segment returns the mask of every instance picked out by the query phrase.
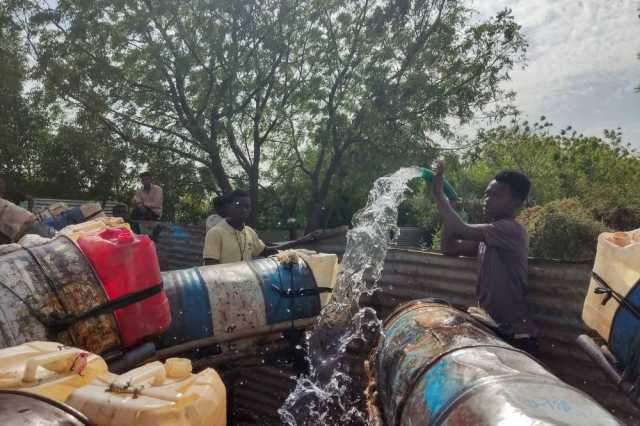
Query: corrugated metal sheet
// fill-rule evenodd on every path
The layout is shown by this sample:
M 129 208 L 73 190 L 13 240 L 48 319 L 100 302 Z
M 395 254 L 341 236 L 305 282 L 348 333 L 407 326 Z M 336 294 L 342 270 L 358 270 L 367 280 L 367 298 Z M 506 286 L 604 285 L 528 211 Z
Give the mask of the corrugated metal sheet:
M 415 227 L 399 227 L 399 235 L 393 246 L 400 248 L 417 248 L 421 246 L 425 239 L 425 230 L 421 228 Z
M 575 343 L 575 339 L 581 334 L 593 334 L 584 328 L 581 319 L 582 306 L 586 295 L 592 264 L 572 263 L 531 259 L 529 265 L 529 297 L 531 313 L 541 333 L 539 359 L 564 381 L 585 391 L 625 422 L 631 425 L 640 424 L 640 410 L 606 378 L 599 368 L 589 359 Z M 463 307 L 474 304 L 477 265 L 475 259 L 449 257 L 430 252 L 395 248 L 388 252 L 380 285 L 381 291 L 364 302 L 376 309 L 382 318 L 399 304 L 410 300 L 430 297 L 443 299 L 456 306 Z M 320 238 L 300 245 L 311 250 L 328 252 L 345 240 L 344 235 L 333 234 L 325 241 Z M 344 245 L 342 249 L 333 252 L 344 253 Z
M 580 318 L 583 302 L 586 294 L 591 268 L 591 264 L 568 263 L 531 259 L 529 274 L 529 293 L 532 315 L 541 332 L 540 360 L 563 380 L 585 391 L 629 425 L 640 424 L 640 410 L 610 383 L 598 367 L 587 358 L 575 343 L 576 336 L 585 332 Z M 432 297 L 444 299 L 457 306 L 468 306 L 474 303 L 476 275 L 476 259 L 454 258 L 423 251 L 394 248 L 389 251 L 381 282 L 382 291 L 365 302 L 377 309 L 381 318 L 400 303 L 414 299 Z M 169 229 L 157 242 L 163 269 L 177 269 L 199 264 L 202 244 L 196 235 L 203 235 L 203 227 L 181 227 Z M 344 254 L 346 226 L 335 230 L 317 231 L 298 241 L 298 247 L 340 255 Z M 272 401 L 269 406 L 278 407 L 283 400 L 278 403 Z
M 259 237 L 267 244 L 271 244 L 284 241 L 291 240 L 291 233 L 289 230 L 277 229 L 275 230 L 258 230 Z M 304 230 L 295 230 L 293 233 L 294 236 L 293 239 L 298 238 L 295 236 L 304 236 Z
M 231 395 L 235 420 L 235 425 L 281 425 L 282 423 L 277 412 L 291 391 L 295 388 L 297 371 L 291 366 L 267 366 L 242 369 L 239 375 L 234 382 Z
M 205 225 L 181 225 L 164 222 L 138 222 L 142 233 L 155 236 L 156 249 L 159 259 L 161 270 L 165 271 L 185 268 L 202 265 L 202 253 L 205 235 Z M 301 247 L 312 244 L 318 247 L 314 250 L 342 255 L 346 242 L 345 235 L 347 226 L 329 230 L 321 230 L 307 235 L 298 240 L 297 246 Z M 257 231 L 259 236 L 266 241 L 278 233 L 275 231 Z
M 307 235 L 295 242 L 295 247 L 300 248 L 305 248 L 325 253 L 332 253 L 336 254 L 341 258 L 344 253 L 346 245 L 346 233 L 349 227 L 345 226 L 333 229 L 319 230 Z
M 155 242 L 161 270 L 165 271 L 188 268 L 194 266 L 202 265 L 202 255 L 205 232 L 205 225 L 181 225 L 163 222 L 138 222 L 142 233 L 150 235 L 155 235 Z
M 529 297 L 531 314 L 540 331 L 540 347 L 537 355 L 544 364 L 564 381 L 588 393 L 617 416 L 630 424 L 640 424 L 640 411 L 620 392 L 611 384 L 600 370 L 574 343 L 579 334 L 591 333 L 584 328 L 580 316 L 588 285 L 591 268 L 591 264 L 568 263 L 531 259 L 529 271 Z M 455 305 L 468 306 L 473 304 L 476 279 L 476 259 L 447 257 L 437 253 L 392 249 L 387 256 L 381 282 L 381 291 L 366 302 L 376 308 L 382 317 L 399 304 L 414 299 L 430 297 L 444 299 Z
M 348 227 L 344 226 L 339 228 L 316 231 L 308 236 L 310 238 L 304 237 L 296 242 L 296 247 L 312 249 L 319 252 L 334 253 L 341 257 L 344 253 L 346 242 L 346 234 Z M 425 240 L 425 233 L 424 229 L 416 227 L 399 227 L 399 234 L 396 240 L 392 246 L 398 248 L 419 248 Z

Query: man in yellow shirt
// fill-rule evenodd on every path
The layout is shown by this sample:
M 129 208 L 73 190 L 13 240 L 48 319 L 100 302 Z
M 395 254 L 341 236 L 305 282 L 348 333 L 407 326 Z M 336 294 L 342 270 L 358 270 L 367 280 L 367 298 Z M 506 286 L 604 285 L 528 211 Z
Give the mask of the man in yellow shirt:
M 226 219 L 221 221 L 207 232 L 203 252 L 204 265 L 218 264 L 247 261 L 257 256 L 264 256 L 273 252 L 259 238 L 256 232 L 250 227 L 245 224 L 252 207 L 249 195 L 244 191 L 236 190 L 226 196 L 225 211 Z

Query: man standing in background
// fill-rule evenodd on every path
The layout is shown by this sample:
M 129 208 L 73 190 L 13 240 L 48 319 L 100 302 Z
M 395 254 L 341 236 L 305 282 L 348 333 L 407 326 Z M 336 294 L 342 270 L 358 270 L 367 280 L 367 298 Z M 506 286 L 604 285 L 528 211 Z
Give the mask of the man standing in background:
M 130 216 L 131 220 L 140 220 L 157 221 L 161 218 L 163 203 L 163 192 L 161 187 L 152 183 L 152 176 L 150 172 L 144 172 L 140 174 L 142 187 L 138 189 L 133 199 L 133 209 Z

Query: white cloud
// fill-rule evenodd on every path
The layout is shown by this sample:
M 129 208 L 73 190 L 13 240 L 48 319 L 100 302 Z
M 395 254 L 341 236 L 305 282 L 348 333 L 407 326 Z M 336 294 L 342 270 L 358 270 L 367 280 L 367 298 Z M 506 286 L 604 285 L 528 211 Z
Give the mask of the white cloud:
M 515 17 L 529 41 L 528 66 L 525 70 L 517 70 L 512 73 L 512 81 L 507 85 L 518 92 L 517 104 L 524 113 L 534 118 L 544 114 L 560 126 L 570 124 L 587 134 L 601 134 L 604 128 L 622 127 L 627 140 L 640 149 L 640 94 L 633 90 L 640 83 L 640 62 L 637 57 L 640 47 L 640 20 L 638 16 L 639 0 L 474 0 L 473 5 L 483 18 L 507 7 L 512 9 Z

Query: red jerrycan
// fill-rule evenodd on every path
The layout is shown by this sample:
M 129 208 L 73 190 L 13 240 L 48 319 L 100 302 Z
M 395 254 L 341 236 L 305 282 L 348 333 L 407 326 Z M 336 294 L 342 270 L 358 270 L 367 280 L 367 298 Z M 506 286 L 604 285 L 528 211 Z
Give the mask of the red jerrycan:
M 161 275 L 154 244 L 147 235 L 136 235 L 125 227 L 115 227 L 82 235 L 78 241 L 78 245 L 93 265 L 110 300 L 156 286 L 161 283 Z M 171 320 L 170 307 L 164 290 L 150 297 L 115 311 L 115 315 L 123 342 L 124 347 L 131 347 L 146 337 L 157 335 L 163 332 L 169 327 Z

